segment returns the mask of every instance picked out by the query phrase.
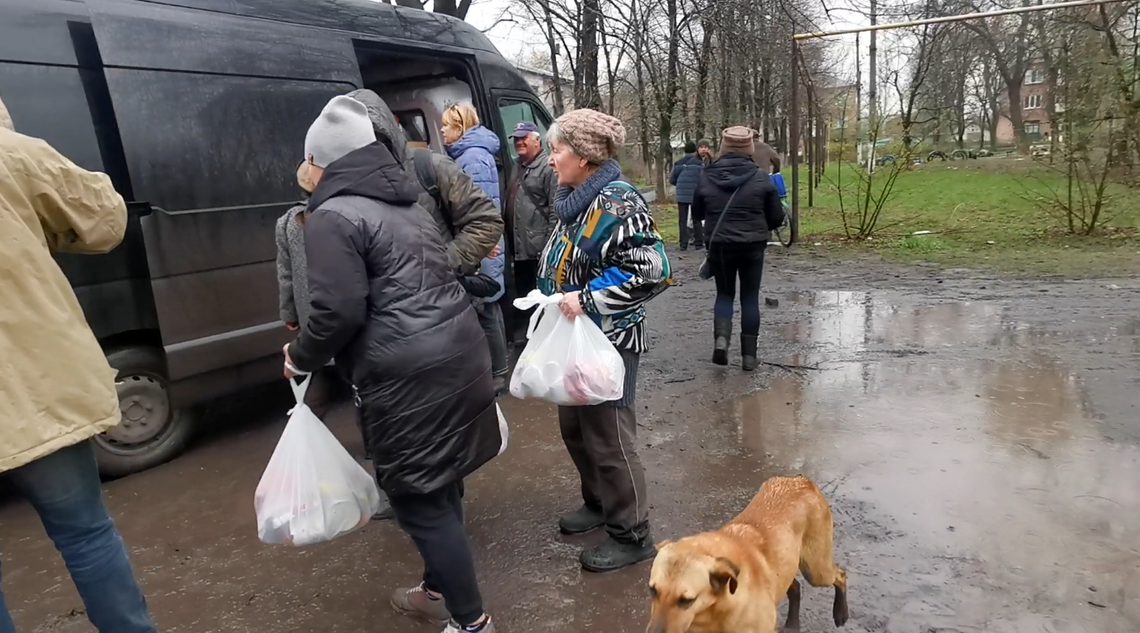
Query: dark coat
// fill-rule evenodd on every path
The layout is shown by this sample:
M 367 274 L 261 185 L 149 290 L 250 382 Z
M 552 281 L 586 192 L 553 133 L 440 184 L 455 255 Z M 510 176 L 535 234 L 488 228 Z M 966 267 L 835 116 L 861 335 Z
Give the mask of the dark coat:
M 696 154 L 687 154 L 675 163 L 671 176 L 671 182 L 676 188 L 675 196 L 678 203 L 683 204 L 692 204 L 694 194 L 699 183 L 701 171 L 704 167 L 704 161 Z
M 757 244 L 769 241 L 771 229 L 780 227 L 784 220 L 784 213 L 778 193 L 768 174 L 761 170 L 749 156 L 728 152 L 704 169 L 692 204 L 694 212 L 703 215 L 706 241 L 711 249 L 718 245 Z M 726 214 L 720 229 L 716 231 L 722 212 Z M 731 208 L 725 209 L 731 198 Z M 733 194 L 739 187 L 739 191 L 733 199 Z
M 502 442 L 498 425 L 490 357 L 477 316 L 448 259 L 447 253 L 430 215 L 416 204 L 419 190 L 386 145 L 378 142 L 345 156 L 328 166 L 311 198 L 305 231 L 312 310 L 309 321 L 288 352 L 299 370 L 314 371 L 335 357 L 337 366 L 358 388 L 363 435 L 379 473 L 381 487 L 391 495 L 429 492 L 467 476 L 499 453 Z

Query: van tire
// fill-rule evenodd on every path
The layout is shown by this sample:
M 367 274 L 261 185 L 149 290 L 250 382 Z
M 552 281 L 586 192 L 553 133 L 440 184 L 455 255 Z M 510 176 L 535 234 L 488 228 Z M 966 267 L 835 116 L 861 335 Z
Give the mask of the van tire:
M 183 451 L 193 432 L 192 412 L 184 409 L 174 409 L 170 404 L 170 384 L 167 377 L 165 360 L 160 350 L 146 346 L 131 346 L 107 350 L 106 357 L 109 363 L 117 371 L 116 386 L 120 399 L 120 409 L 123 413 L 123 424 L 93 438 L 100 472 L 106 478 L 116 478 L 143 471 L 173 459 Z

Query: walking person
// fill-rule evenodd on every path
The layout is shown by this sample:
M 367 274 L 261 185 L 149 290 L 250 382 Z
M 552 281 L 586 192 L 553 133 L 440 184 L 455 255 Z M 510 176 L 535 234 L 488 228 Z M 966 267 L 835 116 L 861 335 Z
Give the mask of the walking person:
M 549 163 L 549 157 L 543 146 L 538 128 L 534 123 L 525 121 L 518 124 L 511 135 L 518 160 L 516 175 L 508 190 L 507 212 L 511 220 L 511 230 L 515 297 L 524 297 L 537 287 L 539 258 L 557 223 L 557 215 L 554 209 L 558 188 L 558 181 Z M 512 308 L 514 312 L 512 320 L 513 341 L 525 336 L 528 319 L 526 312 Z
M 443 112 L 441 132 L 449 155 L 472 180 L 494 203 L 497 210 L 501 210 L 500 185 L 494 157 L 501 145 L 497 135 L 480 124 L 477 112 L 470 103 L 458 103 L 450 106 Z M 492 296 L 473 299 L 474 303 L 490 349 L 492 368 L 496 390 L 500 393 L 505 390 L 508 367 L 506 336 L 501 308 L 497 301 L 503 296 L 505 289 L 504 273 L 505 263 L 504 243 L 501 237 L 493 250 L 481 263 L 480 271 L 500 284 L 498 290 Z
M 671 184 L 675 186 L 675 196 L 678 207 L 679 239 L 679 246 L 682 251 L 687 250 L 690 240 L 690 212 L 692 200 L 705 163 L 697 153 L 698 149 L 696 143 L 688 142 L 685 146 L 685 155 L 675 163 L 670 180 Z M 694 247 L 698 250 L 703 249 L 702 221 L 694 213 L 691 219 L 692 227 L 692 240 Z
M 5 366 L 11 369 L 0 383 L 0 469 L 32 506 L 63 559 L 85 607 L 87 618 L 100 633 L 156 633 L 156 629 L 130 565 L 125 545 L 103 503 L 99 472 L 90 438 L 120 424 L 122 418 L 115 384 L 116 376 L 88 324 L 67 278 L 51 255 L 55 253 L 94 254 L 109 252 L 123 240 L 127 224 L 127 208 L 106 174 L 82 170 L 42 140 L 16 133 L 4 104 L 0 101 L 0 248 L 0 297 L 4 298 L 0 313 L 0 342 Z M 0 633 L 15 633 L 15 625 L 0 593 Z
M 560 185 L 556 206 L 559 222 L 540 259 L 538 285 L 543 294 L 566 293 L 559 306 L 567 318 L 589 318 L 595 321 L 621 354 L 626 372 L 623 398 L 594 406 L 558 406 L 561 435 L 580 476 L 583 507 L 560 518 L 559 527 L 566 534 L 581 534 L 605 526 L 609 539 L 581 553 L 580 562 L 587 571 L 611 571 L 651 559 L 655 554 L 648 513 L 648 502 L 644 471 L 637 453 L 635 397 L 640 354 L 648 349 L 645 304 L 671 285 L 671 273 L 663 242 L 644 198 L 623 176 L 615 157 L 624 142 L 626 130 L 618 118 L 583 108 L 561 116 L 550 130 L 551 163 Z
M 731 337 L 737 279 L 740 283 L 742 370 L 753 371 L 757 365 L 757 351 L 760 320 L 760 289 L 766 248 L 771 230 L 783 224 L 784 214 L 778 193 L 767 172 L 754 162 L 752 132 L 748 127 L 730 127 L 723 132 L 720 157 L 704 170 L 692 204 L 706 217 L 705 229 L 709 263 L 715 279 L 717 293 L 714 309 L 714 340 L 713 363 L 727 366 L 729 343 Z
M 304 216 L 312 312 L 298 339 L 286 347 L 285 376 L 317 370 L 334 357 L 343 374 L 351 377 L 369 449 L 400 526 L 412 538 L 426 565 L 421 584 L 394 592 L 391 603 L 398 611 L 445 625 L 445 633 L 493 633 L 495 627 L 484 610 L 469 542 L 464 527 L 463 480 L 499 453 L 506 439 L 500 435 L 489 354 L 469 295 L 464 291 L 431 216 L 416 205 L 421 189 L 396 155 L 398 140 L 375 133 L 364 104 L 343 95 L 331 100 L 306 134 L 305 153 L 315 187 Z

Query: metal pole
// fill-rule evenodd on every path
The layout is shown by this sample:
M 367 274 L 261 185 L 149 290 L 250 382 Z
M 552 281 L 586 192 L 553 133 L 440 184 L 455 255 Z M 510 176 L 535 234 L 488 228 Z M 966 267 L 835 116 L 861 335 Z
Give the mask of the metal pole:
M 875 155 L 877 146 L 879 129 L 878 124 L 877 81 L 877 43 L 876 30 L 871 30 L 869 46 L 869 89 L 868 93 L 869 101 L 869 130 L 871 146 L 868 153 L 868 161 L 866 165 L 867 173 L 873 173 L 875 166 Z M 870 24 L 872 29 L 877 26 L 877 0 L 870 0 Z
M 932 24 L 949 23 L 1039 11 L 1093 6 L 1117 3 L 1125 0 L 1077 0 L 1077 1 L 1035 5 L 983 12 L 979 12 L 939 17 L 910 21 L 826 31 L 803 33 L 793 35 L 794 40 L 803 40 L 849 34 L 864 32 L 872 32 Z
M 818 106 L 814 90 L 807 90 L 807 111 L 806 126 L 805 153 L 804 160 L 808 167 L 807 180 L 808 187 L 807 192 L 807 208 L 814 208 L 814 191 L 816 184 L 815 166 L 817 159 L 817 145 L 816 140 L 817 132 L 814 112 Z
M 789 133 L 789 153 L 791 169 L 791 203 L 789 224 L 790 232 L 790 245 L 798 242 L 799 232 L 799 180 L 798 176 L 799 156 L 799 143 L 800 139 L 799 130 L 800 119 L 799 112 L 799 45 L 797 40 L 793 39 L 791 49 L 791 68 L 790 72 L 791 102 L 790 111 L 791 123 Z

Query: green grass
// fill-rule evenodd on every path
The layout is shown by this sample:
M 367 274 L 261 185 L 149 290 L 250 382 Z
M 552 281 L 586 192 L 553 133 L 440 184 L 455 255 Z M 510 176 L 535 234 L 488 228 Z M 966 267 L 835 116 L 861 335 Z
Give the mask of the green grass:
M 1048 190 L 1065 187 L 1064 177 L 1029 161 L 995 158 L 968 161 L 935 162 L 900 173 L 870 240 L 849 240 L 844 228 L 841 200 L 850 218 L 857 213 L 856 198 L 857 177 L 848 164 L 839 169 L 833 164 L 815 193 L 814 208 L 807 207 L 806 183 L 801 183 L 801 243 L 838 247 L 840 251 L 873 251 L 889 259 L 905 262 L 926 261 L 949 266 L 964 266 L 1024 274 L 1079 276 L 1140 273 L 1140 190 L 1110 184 L 1104 217 L 1109 221 L 1092 236 L 1076 236 L 1066 233 L 1064 217 L 1043 207 L 1054 197 Z M 889 168 L 882 168 L 875 177 L 885 179 Z

